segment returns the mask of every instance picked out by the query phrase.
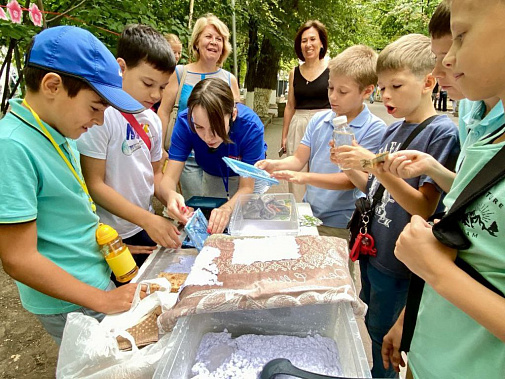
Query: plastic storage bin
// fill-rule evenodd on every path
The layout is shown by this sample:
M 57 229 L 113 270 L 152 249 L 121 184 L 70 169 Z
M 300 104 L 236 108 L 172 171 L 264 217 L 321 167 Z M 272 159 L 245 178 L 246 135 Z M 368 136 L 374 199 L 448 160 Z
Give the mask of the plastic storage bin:
M 337 345 L 340 361 L 344 376 L 351 378 L 371 378 L 366 356 L 357 325 L 349 303 L 314 305 L 299 307 L 262 310 L 251 310 L 193 315 L 178 319 L 167 348 L 160 360 L 153 378 L 187 379 L 191 377 L 191 371 L 203 335 L 209 332 L 222 332 L 225 328 L 235 337 L 246 334 L 306 336 L 317 334 L 334 339 Z
M 229 233 L 233 236 L 259 236 L 298 235 L 299 231 L 298 213 L 294 196 L 290 193 L 268 194 L 259 195 L 255 194 L 241 195 L 237 201 L 229 225 Z M 279 208 L 276 204 L 282 205 Z M 262 208 L 266 205 L 266 209 Z

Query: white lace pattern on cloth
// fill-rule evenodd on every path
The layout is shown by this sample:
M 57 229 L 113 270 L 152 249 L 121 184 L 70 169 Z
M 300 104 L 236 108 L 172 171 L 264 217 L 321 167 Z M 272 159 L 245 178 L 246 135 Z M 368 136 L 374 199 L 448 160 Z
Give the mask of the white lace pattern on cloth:
M 350 302 L 356 316 L 364 315 L 367 307 L 357 296 L 348 268 L 348 254 L 347 241 L 334 237 L 309 236 L 291 237 L 299 247 L 299 257 L 295 259 L 285 259 L 273 261 L 255 261 L 250 264 L 232 264 L 236 240 L 252 237 L 233 237 L 222 235 L 213 235 L 207 239 L 201 254 L 208 248 L 214 253 L 216 248 L 221 253 L 212 260 L 218 269 L 217 278 L 220 285 L 192 285 L 188 283 L 180 294 L 180 302 L 161 319 L 170 324 L 181 316 L 198 313 L 210 313 L 235 310 L 276 308 L 318 304 L 334 303 L 343 301 Z

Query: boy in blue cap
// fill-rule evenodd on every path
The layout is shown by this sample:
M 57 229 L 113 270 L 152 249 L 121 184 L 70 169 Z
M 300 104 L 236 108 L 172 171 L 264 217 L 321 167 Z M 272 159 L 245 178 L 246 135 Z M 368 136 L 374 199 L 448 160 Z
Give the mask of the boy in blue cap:
M 2 171 L 0 178 L 0 190 L 2 197 L 0 204 L 0 258 L 6 273 L 15 279 L 24 308 L 35 314 L 56 342 L 60 344 L 67 313 L 78 311 L 101 320 L 107 314 L 129 310 L 137 285 L 133 284 L 116 289 L 110 281 L 110 269 L 99 251 L 95 236 L 98 220 L 94 205 L 80 172 L 79 157 L 74 141 L 89 128 L 103 123 L 105 109 L 110 105 L 125 112 L 134 113 L 142 110 L 143 106 L 122 90 L 121 70 L 113 56 L 101 42 L 86 30 L 68 26 L 49 28 L 35 36 L 26 58 L 25 74 L 27 90 L 25 99 L 10 100 L 10 110 L 0 122 L 0 164 Z

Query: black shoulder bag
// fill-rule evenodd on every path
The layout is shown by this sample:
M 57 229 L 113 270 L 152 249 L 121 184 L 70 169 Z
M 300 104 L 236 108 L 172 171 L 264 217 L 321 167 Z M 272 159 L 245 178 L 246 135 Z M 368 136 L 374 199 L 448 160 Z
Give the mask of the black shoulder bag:
M 350 252 L 352 251 L 357 238 L 362 228 L 366 229 L 366 225 L 372 219 L 376 205 L 381 199 L 385 188 L 381 183 L 374 195 L 372 203 L 371 204 L 367 197 L 362 197 L 356 200 L 356 207 L 347 226 L 350 232 L 350 237 L 349 246 Z M 414 138 L 439 115 L 435 115 L 428 118 L 418 125 L 410 134 L 402 144 L 398 150 L 406 150 Z M 355 261 L 358 257 L 351 257 L 351 260 Z
M 433 226 L 433 234 L 441 243 L 449 247 L 459 250 L 466 250 L 472 245 L 457 222 L 461 219 L 468 205 L 492 187 L 505 178 L 505 167 L 503 163 L 505 160 L 505 147 L 503 147 L 476 175 L 460 194 L 451 208 L 447 213 L 438 223 Z M 414 274 L 412 274 L 409 286 L 400 351 L 409 352 L 411 343 L 414 332 L 420 303 L 425 282 L 421 278 Z M 459 257 L 457 257 L 455 263 L 458 267 L 472 277 L 472 278 L 500 296 L 505 297 L 503 293 L 488 281 L 471 265 Z

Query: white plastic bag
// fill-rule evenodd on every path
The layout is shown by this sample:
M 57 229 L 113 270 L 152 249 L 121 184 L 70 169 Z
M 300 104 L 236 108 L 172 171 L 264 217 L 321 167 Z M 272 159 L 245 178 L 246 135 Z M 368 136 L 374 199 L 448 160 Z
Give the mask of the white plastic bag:
M 168 345 L 170 334 L 164 335 L 158 342 L 140 349 L 132 342 L 132 351 L 120 351 L 117 343 L 116 336 L 120 335 L 133 341 L 130 335 L 125 330 L 134 325 L 144 316 L 160 305 L 165 309 L 172 307 L 177 299 L 177 294 L 170 294 L 170 285 L 165 278 L 141 282 L 161 284 L 162 289 L 141 300 L 137 290 L 131 310 L 118 315 L 108 316 L 100 323 L 94 318 L 78 313 L 72 313 L 68 315 L 59 352 L 56 374 L 56 378 L 108 378 L 152 378 L 158 362 Z

